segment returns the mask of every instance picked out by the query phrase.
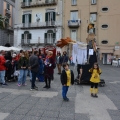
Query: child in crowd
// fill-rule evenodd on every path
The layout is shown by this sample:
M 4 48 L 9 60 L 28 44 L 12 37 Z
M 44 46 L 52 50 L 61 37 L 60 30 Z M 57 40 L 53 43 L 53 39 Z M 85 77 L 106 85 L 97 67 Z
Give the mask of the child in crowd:
M 64 65 L 63 63 L 63 67 L 64 71 L 63 69 L 61 76 L 62 90 L 62 96 L 64 101 L 69 101 L 68 97 L 67 99 L 67 94 L 69 86 L 72 84 L 73 86 L 74 82 L 74 75 L 73 71 L 69 69 L 69 66 L 66 62 Z
M 92 67 L 89 71 L 92 75 L 90 80 L 91 84 L 91 86 L 90 90 L 91 94 L 92 97 L 96 97 L 97 99 L 98 95 L 97 97 L 98 89 L 98 84 L 100 81 L 101 68 L 100 70 L 98 64 L 99 63 L 94 63 L 93 68 Z

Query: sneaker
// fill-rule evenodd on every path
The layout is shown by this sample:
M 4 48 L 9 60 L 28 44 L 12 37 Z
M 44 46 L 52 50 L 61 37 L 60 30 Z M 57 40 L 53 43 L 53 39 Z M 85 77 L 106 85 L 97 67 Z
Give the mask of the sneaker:
M 0 83 L 2 85 L 4 83 Z
M 69 98 L 66 97 L 66 101 L 69 101 Z
M 37 90 L 38 90 L 38 87 L 36 85 L 34 89 Z
M 23 86 L 27 86 L 26 82 L 25 84 L 22 84 Z
M 97 98 L 98 98 L 98 95 L 96 93 L 94 97 Z
M 1 84 L 4 86 L 7 86 L 7 84 L 5 83 Z
M 17 86 L 21 87 L 20 86 L 22 85 L 18 83 Z
M 68 102 L 70 100 L 67 98 L 63 98 L 64 101 Z
M 48 88 L 48 86 L 44 86 L 43 88 Z
M 32 91 L 36 89 L 32 88 L 29 90 Z

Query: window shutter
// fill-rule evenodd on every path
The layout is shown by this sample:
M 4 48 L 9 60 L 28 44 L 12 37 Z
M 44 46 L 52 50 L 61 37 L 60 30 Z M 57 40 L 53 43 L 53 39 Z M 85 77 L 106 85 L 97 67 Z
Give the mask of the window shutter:
M 32 35 L 31 34 L 27 34 L 29 35 L 29 39 L 33 38 L 32 37 Z
M 53 38 L 56 39 L 56 33 L 53 33 Z
M 45 41 L 43 42 L 47 43 L 47 33 L 45 33 L 44 36 Z
M 25 23 L 25 15 L 23 15 L 22 18 L 22 23 Z
M 31 23 L 32 16 L 33 15 L 29 14 L 29 23 Z
M 53 12 L 53 21 L 56 21 L 56 12 Z
M 22 34 L 21 37 L 21 39 L 24 39 L 24 34 Z
M 48 19 L 48 13 L 45 13 L 45 20 L 47 23 Z

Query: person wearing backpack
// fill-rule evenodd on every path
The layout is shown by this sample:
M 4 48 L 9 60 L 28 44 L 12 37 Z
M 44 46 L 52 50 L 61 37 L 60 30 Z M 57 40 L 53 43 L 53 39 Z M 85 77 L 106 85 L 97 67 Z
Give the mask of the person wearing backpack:
M 2 51 L 0 51 L 0 81 L 1 79 L 0 83 L 4 86 L 7 85 L 5 81 L 5 73 L 6 69 L 5 64 L 6 61 L 2 53 L 4 52 Z

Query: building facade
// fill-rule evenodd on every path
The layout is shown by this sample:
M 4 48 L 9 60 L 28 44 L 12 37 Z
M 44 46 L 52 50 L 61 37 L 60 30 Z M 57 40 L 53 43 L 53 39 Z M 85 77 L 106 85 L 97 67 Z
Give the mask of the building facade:
M 62 1 L 60 0 L 20 0 L 16 2 L 16 17 L 14 29 L 14 40 L 15 38 L 14 46 L 19 46 L 24 48 L 25 49 L 36 47 L 38 48 L 43 47 L 47 45 L 54 46 L 57 40 L 61 39 L 62 35 Z
M 64 6 L 63 13 L 63 37 L 71 37 L 71 39 L 78 41 L 86 42 L 86 37 L 87 39 L 88 34 L 87 30 L 89 23 L 93 23 L 95 28 L 94 31 L 98 49 L 100 57 L 101 60 L 103 58 L 105 63 L 109 62 L 109 59 L 111 55 L 120 55 L 120 39 L 119 35 L 120 21 L 120 9 L 119 11 L 120 1 L 118 0 L 68 0 L 71 2 L 69 2 L 66 0 L 64 0 L 63 4 Z
M 12 46 L 14 42 L 14 29 L 13 31 L 14 25 L 14 21 L 15 15 L 14 17 L 15 13 L 15 0 L 0 0 L 0 13 L 2 16 L 6 16 L 7 17 L 5 25 L 5 28 L 4 29 L 0 29 L 0 45 L 6 45 L 4 44 L 8 43 Z

